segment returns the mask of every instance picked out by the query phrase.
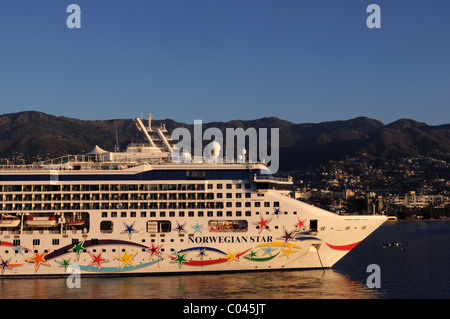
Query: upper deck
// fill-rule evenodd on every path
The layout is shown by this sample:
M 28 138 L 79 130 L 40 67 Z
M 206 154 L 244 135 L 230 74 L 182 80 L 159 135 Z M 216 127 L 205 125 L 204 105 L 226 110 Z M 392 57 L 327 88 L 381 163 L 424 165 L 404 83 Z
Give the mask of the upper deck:
M 88 153 L 81 155 L 68 155 L 46 161 L 25 165 L 0 165 L 0 183 L 32 181 L 56 183 L 57 182 L 113 180 L 206 180 L 210 179 L 215 180 L 222 179 L 249 180 L 262 188 L 269 188 L 274 184 L 292 185 L 292 178 L 281 179 L 273 177 L 271 173 L 263 163 L 257 163 L 245 162 L 245 158 L 238 161 L 225 157 L 221 158 L 215 156 L 213 161 L 209 158 L 195 156 L 186 158 L 175 157 L 176 149 L 164 125 L 159 128 L 151 128 L 151 116 L 149 116 L 149 124 L 146 128 L 140 119 L 136 119 L 135 123 L 138 129 L 143 132 L 148 141 L 147 143 L 130 143 L 124 152 L 110 152 L 96 146 Z

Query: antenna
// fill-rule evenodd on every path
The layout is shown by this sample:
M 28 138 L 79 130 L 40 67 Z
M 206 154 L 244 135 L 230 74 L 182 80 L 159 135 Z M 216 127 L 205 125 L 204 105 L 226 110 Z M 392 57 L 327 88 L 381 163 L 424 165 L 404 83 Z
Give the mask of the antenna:
M 119 150 L 118 134 L 117 129 L 116 120 L 114 121 L 115 125 L 115 129 L 116 139 L 115 151 L 118 152 Z

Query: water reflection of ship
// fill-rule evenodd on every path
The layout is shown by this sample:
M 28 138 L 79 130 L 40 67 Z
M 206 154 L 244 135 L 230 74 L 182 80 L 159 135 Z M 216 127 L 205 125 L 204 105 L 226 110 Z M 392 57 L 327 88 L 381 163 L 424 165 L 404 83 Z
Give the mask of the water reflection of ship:
M 156 298 L 162 294 L 166 297 L 176 299 L 189 297 L 195 299 L 223 299 L 234 298 L 238 295 L 243 299 L 320 299 L 324 298 L 337 299 L 373 299 L 381 297 L 380 291 L 367 288 L 364 283 L 342 274 L 338 270 L 328 269 L 324 272 L 320 270 L 284 271 L 273 271 L 265 272 L 263 284 L 261 284 L 261 273 L 255 272 L 236 273 L 210 274 L 199 277 L 194 275 L 172 276 L 174 277 L 161 276 L 134 278 L 118 278 L 121 289 L 107 289 L 108 285 L 99 285 L 96 294 L 108 298 L 123 298 L 121 291 L 127 291 L 127 298 L 142 298 L 149 299 Z M 151 282 L 155 289 L 143 289 Z M 219 281 L 221 289 L 216 289 Z M 128 295 L 135 290 L 137 294 Z

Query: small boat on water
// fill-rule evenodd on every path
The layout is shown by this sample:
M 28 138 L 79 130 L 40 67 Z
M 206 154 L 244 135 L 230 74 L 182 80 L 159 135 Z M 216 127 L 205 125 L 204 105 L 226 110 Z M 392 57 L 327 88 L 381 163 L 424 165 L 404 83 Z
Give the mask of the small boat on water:
M 41 227 L 51 227 L 56 225 L 57 221 L 56 217 L 52 216 L 28 216 L 26 220 L 26 225 L 28 226 Z
M 383 248 L 390 247 L 401 247 L 401 243 L 399 242 L 395 242 L 391 243 L 385 243 L 383 244 Z
M 20 220 L 17 216 L 9 215 L 1 215 L 0 222 L 0 227 L 16 227 L 20 224 Z

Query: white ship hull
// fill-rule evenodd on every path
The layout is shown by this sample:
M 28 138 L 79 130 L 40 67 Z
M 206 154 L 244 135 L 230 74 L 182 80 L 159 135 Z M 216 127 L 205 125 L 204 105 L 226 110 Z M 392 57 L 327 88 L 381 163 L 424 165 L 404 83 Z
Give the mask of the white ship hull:
M 236 271 L 282 269 L 328 268 L 332 266 L 387 219 L 383 216 L 339 216 L 271 191 L 260 193 L 253 191 L 249 203 L 261 202 L 260 209 L 224 209 L 218 218 L 216 210 L 200 209 L 164 209 L 165 217 L 160 217 L 162 210 L 154 210 L 155 217 L 149 217 L 151 209 L 147 209 L 143 218 L 139 210 L 118 210 L 117 215 L 112 211 L 97 210 L 88 212 L 90 229 L 73 227 L 66 229 L 60 225 L 50 229 L 13 231 L 1 230 L 0 254 L 2 265 L 1 276 L 67 275 L 75 270 L 86 275 L 112 275 L 223 271 Z M 212 229 L 211 225 L 220 221 L 224 223 L 237 221 L 245 223 L 245 229 Z M 170 223 L 170 231 L 152 228 L 151 221 Z M 101 230 L 103 221 L 114 221 L 114 227 L 105 231 Z M 276 203 L 277 207 L 263 208 L 264 203 Z M 230 181 L 220 183 L 235 185 L 243 181 Z M 171 181 L 171 184 L 185 184 L 187 181 Z M 258 198 L 258 193 L 265 196 Z M 235 198 L 236 190 L 232 192 Z

